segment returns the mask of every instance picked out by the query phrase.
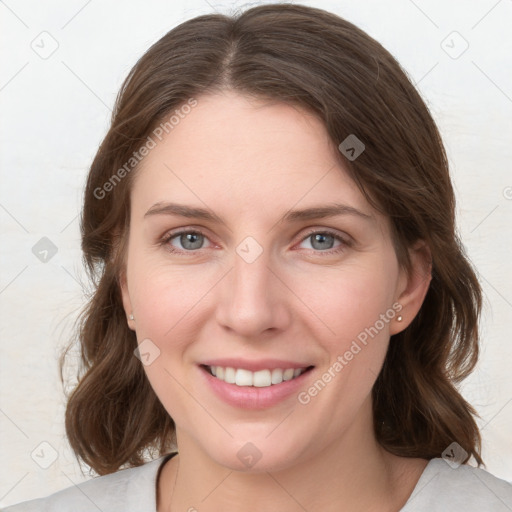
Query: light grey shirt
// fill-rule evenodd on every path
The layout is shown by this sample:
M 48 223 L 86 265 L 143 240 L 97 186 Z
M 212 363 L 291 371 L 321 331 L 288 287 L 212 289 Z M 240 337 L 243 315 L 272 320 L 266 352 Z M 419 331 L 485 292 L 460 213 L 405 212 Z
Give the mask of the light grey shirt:
M 158 470 L 171 456 L 167 455 L 139 467 L 121 470 L 115 473 L 95 478 L 58 492 L 48 497 L 25 502 L 6 508 L 5 512 L 156 512 L 156 494 Z M 407 502 L 399 512 L 512 512 L 512 484 L 497 478 L 484 470 L 465 465 L 453 468 L 441 458 L 431 459 L 426 467 Z

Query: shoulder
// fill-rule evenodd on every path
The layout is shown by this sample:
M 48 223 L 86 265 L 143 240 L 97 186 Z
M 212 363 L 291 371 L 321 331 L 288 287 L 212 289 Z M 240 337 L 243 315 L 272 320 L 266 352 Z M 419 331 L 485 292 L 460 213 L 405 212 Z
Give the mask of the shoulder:
M 158 470 L 169 457 L 167 455 L 138 467 L 121 470 L 108 475 L 96 477 L 71 487 L 66 488 L 47 497 L 16 504 L 5 509 L 2 512 L 96 512 L 101 509 L 110 512 L 149 511 L 156 510 L 156 485 Z
M 401 512 L 421 512 L 425 511 L 432 512 L 449 510 L 456 511 L 473 512 L 485 510 L 491 510 L 495 512 L 510 512 L 512 508 L 512 484 L 498 478 L 483 469 L 465 465 L 452 467 L 442 458 L 431 459 L 426 467 L 413 492 Z

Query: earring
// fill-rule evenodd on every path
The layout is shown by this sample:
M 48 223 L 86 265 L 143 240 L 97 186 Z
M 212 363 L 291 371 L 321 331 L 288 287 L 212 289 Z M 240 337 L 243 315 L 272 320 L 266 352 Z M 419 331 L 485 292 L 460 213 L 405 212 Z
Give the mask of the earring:
M 134 320 L 134 315 L 132 314 L 130 314 L 129 317 L 130 320 Z
M 400 314 L 397 318 L 397 321 L 400 322 L 404 319 L 402 317 Z

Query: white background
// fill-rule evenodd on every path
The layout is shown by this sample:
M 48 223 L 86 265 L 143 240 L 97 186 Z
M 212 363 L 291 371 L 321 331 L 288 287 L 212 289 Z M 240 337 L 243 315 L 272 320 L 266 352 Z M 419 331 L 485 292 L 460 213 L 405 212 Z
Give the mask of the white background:
M 248 2 L 165 1 L 161 0 L 119 2 L 88 0 L 35 2 L 0 2 L 1 73 L 0 80 L 1 121 L 0 259 L 1 370 L 0 431 L 2 462 L 0 473 L 0 506 L 48 494 L 84 479 L 66 441 L 63 428 L 64 396 L 57 369 L 57 355 L 68 341 L 77 313 L 84 303 L 78 217 L 86 172 L 109 124 L 110 110 L 122 81 L 139 56 L 170 29 L 188 18 L 218 10 L 224 12 Z M 512 310 L 512 169 L 512 0 L 352 1 L 303 2 L 329 10 L 351 21 L 382 43 L 402 64 L 426 100 L 440 128 L 449 156 L 458 202 L 458 226 L 469 255 L 477 267 L 486 296 L 482 327 L 482 356 L 476 372 L 463 384 L 463 393 L 482 416 L 483 455 L 489 471 L 512 482 L 512 339 L 510 333 Z M 46 236 L 57 246 L 57 253 L 44 264 L 32 253 L 32 246 Z M 49 49 L 58 43 L 55 53 L 43 60 L 33 48 Z M 58 458 L 45 470 L 34 461 L 51 463 L 53 453 Z M 453 59 L 468 44 L 467 51 Z

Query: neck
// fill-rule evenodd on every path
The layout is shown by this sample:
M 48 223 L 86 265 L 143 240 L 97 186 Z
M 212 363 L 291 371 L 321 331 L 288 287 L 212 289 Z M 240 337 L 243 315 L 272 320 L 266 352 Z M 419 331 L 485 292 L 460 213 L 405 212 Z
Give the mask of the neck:
M 386 451 L 377 443 L 373 433 L 373 426 L 366 416 L 372 412 L 361 410 L 361 415 L 335 443 L 326 446 L 311 457 L 296 458 L 286 469 L 252 472 L 243 472 L 231 469 L 216 463 L 189 437 L 177 431 L 179 453 L 168 462 L 162 471 L 159 483 L 158 512 L 173 512 L 177 510 L 209 512 L 219 511 L 228 512 L 274 510 L 285 512 L 295 512 L 305 510 L 321 510 L 325 512 L 364 510 L 370 512 L 397 512 L 405 504 L 427 463 L 424 459 L 407 459 L 395 456 Z

